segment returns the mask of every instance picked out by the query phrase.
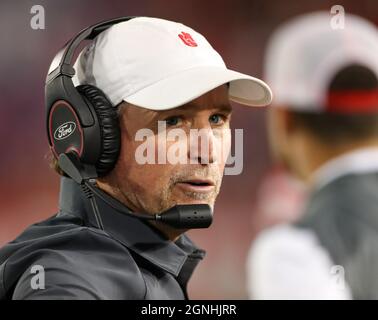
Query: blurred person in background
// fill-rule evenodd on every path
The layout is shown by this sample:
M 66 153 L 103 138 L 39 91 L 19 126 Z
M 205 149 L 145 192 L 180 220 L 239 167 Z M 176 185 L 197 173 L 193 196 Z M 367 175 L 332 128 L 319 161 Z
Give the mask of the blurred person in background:
M 378 299 L 378 63 L 378 34 L 375 26 L 362 18 L 352 15 L 345 15 L 345 27 L 333 30 L 331 23 L 332 16 L 328 13 L 319 12 L 300 16 L 280 27 L 270 40 L 266 56 L 266 78 L 276 96 L 267 118 L 271 145 L 275 158 L 293 174 L 305 181 L 309 188 L 310 194 L 303 216 L 295 223 L 280 224 L 261 232 L 251 246 L 247 261 L 247 288 L 251 299 Z

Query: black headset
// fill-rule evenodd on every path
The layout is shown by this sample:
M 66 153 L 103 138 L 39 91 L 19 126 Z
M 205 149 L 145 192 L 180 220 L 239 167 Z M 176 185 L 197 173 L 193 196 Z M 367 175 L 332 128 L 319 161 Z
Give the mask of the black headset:
M 122 17 L 98 23 L 83 30 L 70 40 L 56 55 L 51 64 L 47 77 L 45 87 L 46 120 L 49 143 L 54 156 L 58 159 L 61 154 L 71 151 L 75 152 L 82 163 L 94 165 L 98 176 L 103 176 L 113 168 L 119 155 L 120 145 L 120 132 L 116 109 L 102 91 L 95 86 L 86 84 L 75 87 L 72 78 L 75 73 L 73 66 L 73 56 L 79 45 L 85 40 L 92 40 L 99 34 L 115 24 L 129 20 L 135 17 Z
M 177 205 L 162 213 L 153 215 L 142 213 L 134 213 L 120 202 L 111 197 L 95 186 L 95 178 L 104 175 L 113 169 L 119 156 L 121 137 L 118 118 L 116 109 L 102 91 L 95 86 L 86 84 L 75 87 L 72 78 L 75 74 L 73 63 L 73 55 L 80 44 L 85 40 L 92 40 L 102 32 L 115 24 L 127 21 L 136 17 L 122 17 L 98 23 L 83 30 L 70 40 L 66 44 L 55 56 L 50 66 L 45 86 L 46 121 L 49 144 L 54 155 L 59 161 L 60 168 L 70 177 L 82 187 L 85 196 L 90 200 L 98 227 L 104 229 L 100 214 L 93 194 L 95 194 L 109 205 L 119 212 L 137 218 L 145 220 L 157 220 L 178 229 L 207 228 L 212 222 L 212 210 L 207 204 L 185 205 Z

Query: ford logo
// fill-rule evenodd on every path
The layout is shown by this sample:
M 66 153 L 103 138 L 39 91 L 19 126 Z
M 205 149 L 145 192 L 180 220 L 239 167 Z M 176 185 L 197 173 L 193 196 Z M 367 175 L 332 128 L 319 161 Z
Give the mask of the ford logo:
M 75 131 L 76 127 L 76 126 L 75 122 L 70 121 L 65 123 L 64 123 L 57 128 L 54 133 L 54 139 L 57 140 L 62 140 L 67 138 Z

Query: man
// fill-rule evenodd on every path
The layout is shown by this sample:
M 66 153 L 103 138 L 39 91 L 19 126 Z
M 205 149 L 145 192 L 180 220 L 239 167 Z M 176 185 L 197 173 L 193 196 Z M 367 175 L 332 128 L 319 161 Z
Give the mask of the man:
M 333 30 L 331 26 L 331 16 L 326 13 L 315 13 L 296 18 L 283 26 L 273 36 L 268 49 L 266 65 L 266 76 L 275 92 L 275 103 L 269 114 L 269 131 L 274 154 L 292 173 L 306 182 L 312 191 L 303 217 L 295 224 L 278 225 L 261 233 L 251 249 L 248 258 L 248 289 L 251 297 L 259 299 L 378 299 L 378 80 L 378 36 L 375 26 L 359 17 L 351 15 L 345 16 L 345 28 Z
M 181 24 L 156 18 L 140 17 L 116 24 L 99 34 L 92 43 L 85 48 L 76 61 L 74 83 L 78 85 L 96 85 L 117 109 L 121 135 L 120 154 L 114 168 L 107 174 L 97 180 L 97 187 L 135 213 L 152 215 L 163 212 L 177 204 L 209 204 L 212 208 L 221 185 L 225 162 L 217 150 L 223 145 L 229 152 L 230 140 L 229 124 L 231 113 L 230 99 L 248 105 L 267 105 L 271 99 L 270 88 L 261 80 L 227 69 L 222 59 L 202 35 Z M 5 246 L 0 252 L 0 299 L 187 299 L 186 286 L 197 264 L 204 256 L 204 250 L 197 248 L 185 234 L 186 229 L 176 229 L 159 222 L 152 222 L 121 214 L 100 197 L 94 195 L 102 220 L 102 228 L 98 227 L 91 205 L 76 182 L 67 176 L 62 176 L 59 213 L 47 220 L 31 226 L 14 241 Z M 175 142 L 167 138 L 172 129 L 180 129 L 190 138 L 185 140 L 188 147 L 184 163 L 140 163 L 139 149 L 145 141 L 136 138 L 142 129 L 152 133 L 147 139 L 155 148 L 156 155 L 168 156 L 169 148 Z M 192 149 L 191 130 L 205 130 L 204 138 L 208 143 L 208 153 L 201 152 L 202 145 Z M 43 270 L 44 280 L 36 281 L 37 271 Z M 165 128 L 162 133 L 158 128 L 162 122 Z M 61 134 L 69 135 L 73 130 L 69 127 L 66 132 Z M 62 171 L 55 159 L 56 170 Z

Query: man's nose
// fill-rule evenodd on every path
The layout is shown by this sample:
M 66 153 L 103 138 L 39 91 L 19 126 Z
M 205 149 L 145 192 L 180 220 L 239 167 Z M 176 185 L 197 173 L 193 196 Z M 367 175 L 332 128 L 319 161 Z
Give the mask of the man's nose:
M 188 158 L 190 159 L 190 163 L 199 163 L 204 165 L 214 163 L 217 161 L 217 147 L 216 138 L 213 131 L 211 127 L 203 127 L 201 128 L 192 128 L 190 131 L 189 139 Z

